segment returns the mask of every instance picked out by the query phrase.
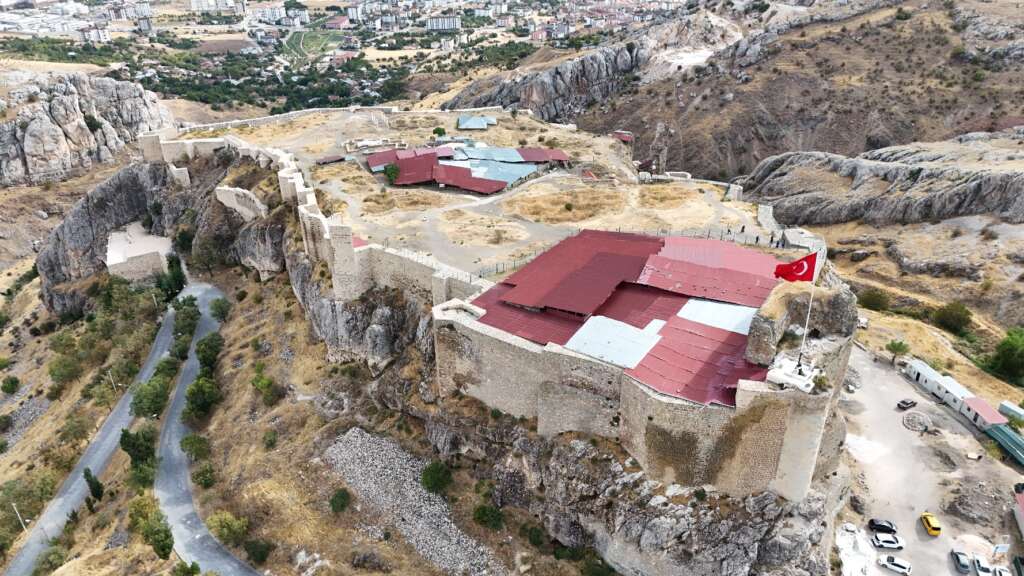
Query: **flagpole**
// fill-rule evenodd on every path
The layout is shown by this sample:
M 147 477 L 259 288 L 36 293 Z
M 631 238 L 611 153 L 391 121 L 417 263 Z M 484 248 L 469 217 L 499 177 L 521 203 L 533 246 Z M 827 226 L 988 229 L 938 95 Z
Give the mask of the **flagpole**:
M 801 369 L 802 356 L 804 352 L 804 348 L 809 328 L 809 323 L 813 302 L 814 293 L 816 284 L 813 278 L 810 285 L 812 285 L 806 318 L 802 338 L 798 359 L 797 367 Z

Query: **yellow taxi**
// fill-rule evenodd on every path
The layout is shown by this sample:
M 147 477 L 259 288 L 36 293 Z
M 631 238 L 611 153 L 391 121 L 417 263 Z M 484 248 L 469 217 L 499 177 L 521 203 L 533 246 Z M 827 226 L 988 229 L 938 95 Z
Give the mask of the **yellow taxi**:
M 933 514 L 929 512 L 923 512 L 920 517 L 923 527 L 928 534 L 932 536 L 939 536 L 941 533 L 942 527 L 937 517 Z

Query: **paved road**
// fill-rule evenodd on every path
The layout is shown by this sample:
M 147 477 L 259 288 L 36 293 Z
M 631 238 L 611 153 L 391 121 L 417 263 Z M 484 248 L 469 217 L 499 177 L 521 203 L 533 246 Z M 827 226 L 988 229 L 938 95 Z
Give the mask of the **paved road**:
M 210 284 L 192 283 L 183 291 L 182 296 L 196 296 L 202 314 L 187 360 L 181 369 L 169 412 L 163 427 L 158 448 L 159 467 L 154 486 L 156 495 L 171 527 L 175 542 L 174 550 L 185 562 L 197 562 L 203 571 L 214 571 L 223 576 L 258 576 L 259 573 L 237 558 L 212 536 L 198 515 L 194 506 L 188 460 L 180 448 L 180 440 L 191 431 L 182 421 L 181 417 L 185 404 L 185 390 L 198 376 L 199 366 L 194 349 L 195 341 L 218 329 L 218 324 L 208 311 L 211 301 L 224 295 Z
M 82 472 L 87 466 L 97 475 L 101 474 L 118 448 L 121 430 L 130 426 L 133 419 L 130 410 L 134 386 L 119 400 L 90 444 L 53 499 L 33 526 L 30 533 L 5 572 L 5 576 L 26 576 L 31 574 L 39 556 L 47 549 L 49 537 L 55 537 L 61 533 L 71 511 L 79 509 L 83 504 L 88 491 Z M 134 382 L 146 381 L 152 376 L 159 360 L 165 356 L 173 341 L 174 309 L 169 307 L 148 356 Z
M 869 353 L 855 347 L 849 364 L 859 372 L 862 388 L 857 393 L 843 397 L 842 406 L 848 417 L 847 447 L 863 472 L 868 491 L 866 516 L 889 519 L 895 523 L 906 542 L 906 549 L 895 554 L 912 562 L 915 574 L 934 576 L 956 574 L 949 557 L 951 547 L 974 554 L 991 550 L 978 535 L 986 532 L 986 527 L 970 526 L 942 512 L 941 504 L 953 481 L 979 478 L 1003 486 L 1011 486 L 1015 476 L 1011 469 L 988 458 L 981 462 L 970 462 L 961 456 L 966 451 L 983 452 L 982 448 L 964 423 L 897 372 L 885 361 L 873 362 Z M 903 398 L 913 398 L 919 403 L 915 410 L 927 415 L 942 432 L 942 437 L 923 436 L 904 427 L 901 414 L 894 406 Z M 918 516 L 926 510 L 937 514 L 943 522 L 943 534 L 937 538 L 926 535 Z M 952 471 L 935 458 L 937 449 L 955 456 L 959 465 Z M 871 568 L 869 574 L 892 574 Z

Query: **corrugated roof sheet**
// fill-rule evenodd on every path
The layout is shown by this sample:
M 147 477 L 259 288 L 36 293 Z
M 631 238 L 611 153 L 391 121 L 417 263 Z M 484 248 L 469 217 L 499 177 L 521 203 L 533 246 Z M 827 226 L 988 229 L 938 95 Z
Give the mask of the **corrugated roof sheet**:
M 569 158 L 565 152 L 559 149 L 547 148 L 535 148 L 518 148 L 517 151 L 524 161 L 528 162 L 543 163 L 555 161 L 568 162 Z
M 740 271 L 774 280 L 775 266 L 779 263 L 772 255 L 747 248 L 738 244 L 710 239 L 678 237 L 666 237 L 663 248 L 658 255 L 670 259 L 716 268 L 724 268 Z
M 515 182 L 529 175 L 537 170 L 536 165 L 524 163 L 513 163 L 490 160 L 444 160 L 439 163 L 449 166 L 455 166 L 471 170 L 474 177 L 502 181 L 508 184 Z
M 485 116 L 476 116 L 462 115 L 458 117 L 457 124 L 458 129 L 467 130 L 483 130 L 488 128 L 489 126 L 497 124 L 497 120 L 493 117 Z
M 397 150 L 391 149 L 374 153 L 366 156 L 367 163 L 371 170 L 376 171 L 383 169 L 386 165 L 394 163 L 397 161 Z
M 965 398 L 963 402 L 976 413 L 982 417 L 984 421 L 991 425 L 1007 424 L 1008 420 L 1005 416 L 1001 414 L 984 400 L 978 397 Z
M 507 186 L 505 181 L 474 177 L 470 169 L 441 163 L 433 166 L 433 179 L 439 184 L 456 187 L 481 194 L 489 195 L 499 192 Z
M 497 284 L 471 303 L 486 310 L 486 314 L 480 318 L 480 322 L 542 345 L 551 342 L 564 345 L 583 323 L 583 318 L 549 311 L 545 312 L 536 312 L 504 303 L 500 299 L 513 287 L 503 284 Z
M 678 317 L 732 332 L 747 335 L 753 318 L 759 308 L 700 299 L 691 299 L 677 312 Z
M 644 328 L 654 319 L 666 320 L 670 317 L 675 315 L 688 300 L 687 297 L 647 286 L 623 282 L 595 313 L 627 323 L 635 327 Z
M 654 320 L 648 327 L 641 329 L 617 320 L 601 316 L 593 316 L 582 325 L 564 346 L 569 349 L 624 368 L 631 368 L 636 366 L 660 340 L 658 331 L 666 322 L 662 320 Z
M 425 183 L 433 181 L 433 169 L 437 162 L 437 157 L 433 155 L 422 155 L 397 160 L 398 174 L 394 182 L 395 185 L 405 185 Z
M 993 438 L 1004 450 L 1020 464 L 1024 466 L 1024 439 L 1006 424 L 1001 424 L 989 427 L 986 431 L 986 434 Z
M 513 148 L 497 147 L 461 147 L 454 150 L 454 159 L 459 160 L 489 160 L 501 162 L 518 163 L 525 161 L 518 151 Z
M 677 316 L 669 319 L 660 332 L 661 340 L 635 368 L 625 371 L 628 375 L 662 393 L 704 404 L 714 403 L 735 407 L 735 389 L 739 379 L 764 380 L 767 374 L 767 369 L 747 362 L 744 357 L 747 338 L 743 335 L 690 321 Z
M 366 156 L 366 160 L 368 165 L 372 171 L 379 171 L 389 164 L 394 164 L 401 160 L 406 160 L 423 156 L 432 156 L 442 158 L 451 158 L 454 154 L 454 150 L 446 146 L 440 146 L 438 147 L 422 147 L 411 149 L 393 149 L 377 152 Z
M 636 283 L 638 283 L 693 297 L 697 297 L 747 306 L 760 307 L 779 280 L 726 268 L 717 268 L 676 260 L 661 256 L 651 256 L 647 261 Z

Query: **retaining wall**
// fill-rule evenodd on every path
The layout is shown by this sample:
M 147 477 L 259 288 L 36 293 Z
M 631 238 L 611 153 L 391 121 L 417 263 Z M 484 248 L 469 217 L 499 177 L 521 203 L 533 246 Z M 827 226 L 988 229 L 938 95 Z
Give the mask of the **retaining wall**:
M 262 203 L 251 191 L 240 188 L 221 186 L 215 188 L 215 197 L 225 206 L 240 214 L 245 221 L 251 221 L 258 218 L 262 219 L 267 217 L 269 211 L 267 206 Z

